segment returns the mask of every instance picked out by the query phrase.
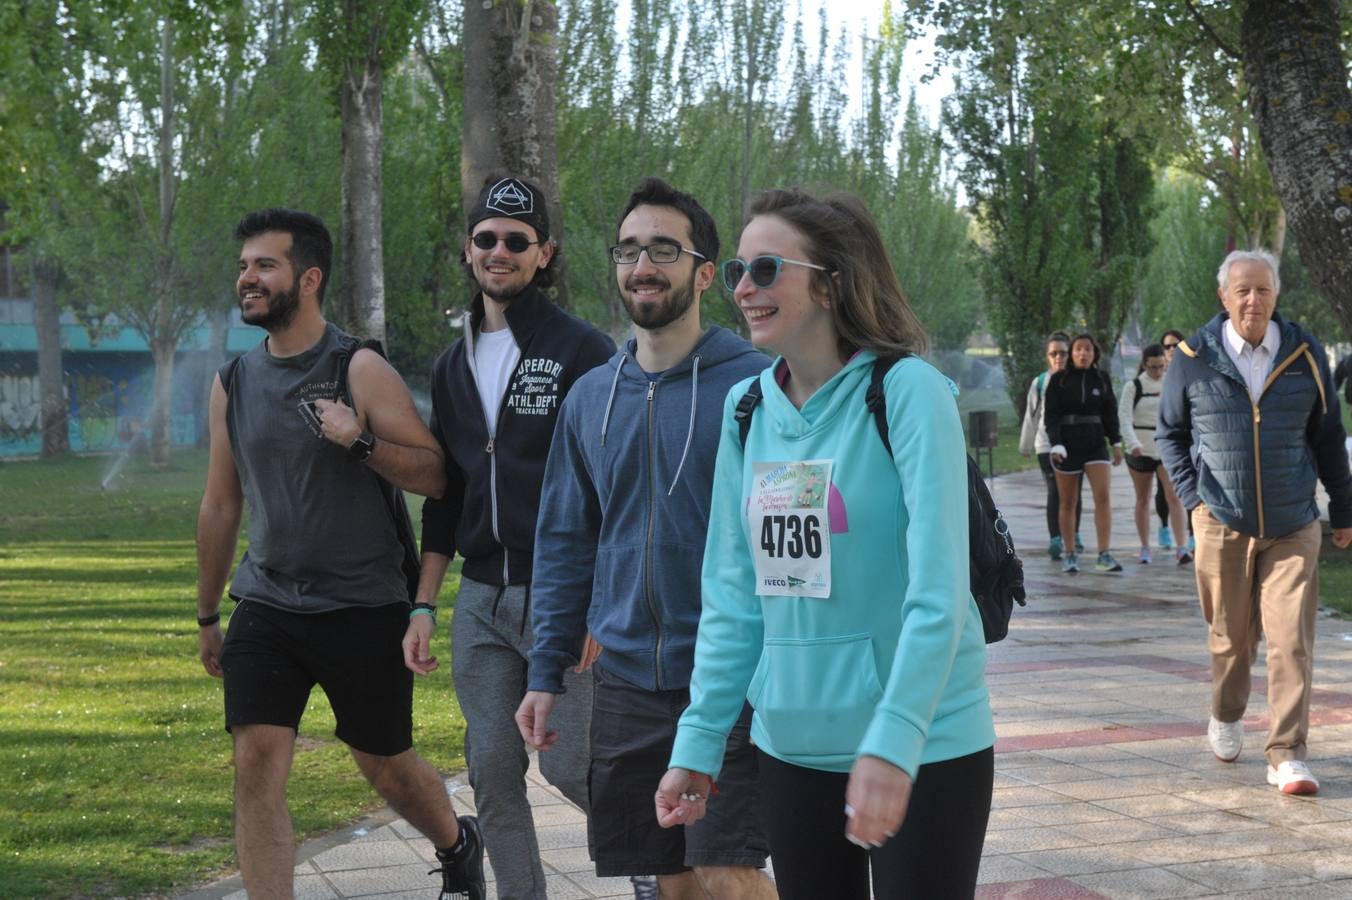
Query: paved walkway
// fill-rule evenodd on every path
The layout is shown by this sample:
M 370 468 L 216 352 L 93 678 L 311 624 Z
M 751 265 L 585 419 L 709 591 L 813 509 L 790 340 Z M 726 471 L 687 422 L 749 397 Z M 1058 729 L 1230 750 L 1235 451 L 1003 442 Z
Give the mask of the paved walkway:
M 1151 566 L 1136 565 L 1128 477 L 1124 468 L 1114 470 L 1114 550 L 1126 569 L 1122 575 L 1093 574 L 1093 548 L 1083 557 L 1089 572 L 1067 577 L 1045 555 L 1041 478 L 1036 471 L 1000 478 L 994 489 L 1026 561 L 1031 606 L 1017 611 L 1009 639 L 991 647 L 988 675 L 998 732 L 994 797 L 978 898 L 1352 898 L 1352 623 L 1320 618 L 1309 760 L 1322 785 L 1317 798 L 1287 798 L 1266 785 L 1263 757 L 1265 669 L 1256 669 L 1245 750 L 1235 765 L 1218 762 L 1205 745 L 1210 670 L 1191 570 L 1164 559 Z M 435 888 L 426 874 L 432 849 L 405 823 L 385 811 L 300 849 L 296 895 L 305 898 L 427 898 Z M 625 879 L 596 879 L 586 856 L 583 816 L 533 773 L 532 795 L 551 898 L 632 897 Z M 188 896 L 243 900 L 237 876 Z M 472 795 L 460 775 L 447 783 L 459 806 L 472 806 Z M 1092 536 L 1089 500 L 1082 534 Z

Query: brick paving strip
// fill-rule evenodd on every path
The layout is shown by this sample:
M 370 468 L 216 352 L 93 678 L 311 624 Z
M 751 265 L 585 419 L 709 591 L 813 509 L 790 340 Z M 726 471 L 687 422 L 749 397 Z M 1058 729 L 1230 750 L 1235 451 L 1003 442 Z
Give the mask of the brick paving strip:
M 1190 566 L 1180 567 L 1162 550 L 1150 566 L 1137 565 L 1129 478 L 1121 468 L 1113 472 L 1114 552 L 1126 569 L 1121 575 L 1065 574 L 1046 555 L 1042 480 L 1036 471 L 1000 477 L 994 490 L 1026 563 L 1031 606 L 1016 611 L 1009 639 L 991 647 L 987 673 L 997 729 L 995 792 L 977 896 L 983 900 L 1082 900 L 1086 898 L 1352 898 L 1352 623 L 1321 616 L 1318 627 L 1309 761 L 1322 786 L 1316 798 L 1285 797 L 1266 784 L 1262 745 L 1266 731 L 1264 662 L 1256 663 L 1244 752 L 1234 765 L 1218 762 L 1205 744 L 1210 678 L 1205 634 Z M 297 898 L 381 897 L 385 900 L 432 897 L 431 847 L 387 809 L 299 849 Z M 626 879 L 597 879 L 587 857 L 584 819 L 531 768 L 531 793 L 551 898 L 632 897 Z M 188 895 L 192 900 L 244 899 L 237 875 Z M 447 782 L 460 810 L 473 804 L 462 774 Z M 1092 504 L 1086 492 L 1083 536 L 1092 544 Z

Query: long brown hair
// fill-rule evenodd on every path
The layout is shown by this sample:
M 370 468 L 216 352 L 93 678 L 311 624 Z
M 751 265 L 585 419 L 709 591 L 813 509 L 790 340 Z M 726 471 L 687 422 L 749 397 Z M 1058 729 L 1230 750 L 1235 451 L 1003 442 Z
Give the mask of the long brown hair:
M 882 357 L 896 357 L 908 352 L 920 354 L 928 349 L 928 336 L 904 295 L 876 223 L 862 203 L 853 195 L 839 192 L 817 198 L 799 189 L 777 189 L 755 193 L 748 203 L 745 220 L 769 214 L 780 218 L 804 236 L 807 261 L 823 266 L 827 271 L 812 271 L 812 286 L 824 292 L 831 302 L 830 311 L 838 337 L 841 359 L 846 359 L 858 350 L 867 349 Z

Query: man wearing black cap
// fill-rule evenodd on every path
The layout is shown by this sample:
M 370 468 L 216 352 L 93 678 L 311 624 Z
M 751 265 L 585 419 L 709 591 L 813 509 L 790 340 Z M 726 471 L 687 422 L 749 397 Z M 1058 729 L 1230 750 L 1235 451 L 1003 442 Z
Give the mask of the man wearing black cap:
M 551 285 L 558 248 L 550 238 L 546 202 L 538 187 L 518 177 L 490 177 L 470 213 L 463 260 L 479 288 L 464 318 L 463 335 L 432 365 L 432 431 L 445 453 L 447 486 L 444 496 L 423 506 L 422 569 L 416 600 L 431 607 L 433 614 L 412 617 L 403 643 L 406 666 L 424 676 L 438 667 L 428 652 L 437 596 L 452 556 L 458 551 L 464 560 L 451 631 L 453 677 L 467 725 L 465 751 L 484 838 L 502 900 L 547 896 L 525 781 L 528 757 L 513 716 L 524 694 L 533 635 L 529 625 L 530 586 L 536 521 L 544 469 L 560 404 L 579 376 L 610 358 L 615 344 L 594 327 L 556 307 L 542 290 Z M 563 695 L 550 720 L 557 733 L 557 746 L 540 758 L 543 775 L 574 803 L 587 811 L 588 736 L 592 680 L 582 672 L 594 654 L 575 647 L 578 664 L 565 678 Z

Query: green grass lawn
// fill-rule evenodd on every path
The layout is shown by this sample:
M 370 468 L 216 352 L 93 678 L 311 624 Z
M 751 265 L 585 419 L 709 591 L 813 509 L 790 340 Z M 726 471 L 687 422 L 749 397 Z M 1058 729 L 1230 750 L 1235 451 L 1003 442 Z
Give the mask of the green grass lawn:
M 0 716 L 0 884 L 0 897 L 119 896 L 171 892 L 233 868 L 231 742 L 222 725 L 222 683 L 205 675 L 197 658 L 193 532 L 205 465 L 205 453 L 182 450 L 166 472 L 132 461 L 104 492 L 99 484 L 113 460 L 94 458 L 0 463 Z M 298 837 L 330 830 L 381 804 L 333 735 L 334 719 L 322 691 L 314 692 L 303 722 L 289 794 Z M 434 651 L 444 665 L 415 691 L 415 739 L 420 752 L 444 772 L 463 768 L 463 723 L 449 677 L 447 638 L 444 623 Z M 452 596 L 459 575 L 451 575 L 443 596 Z

